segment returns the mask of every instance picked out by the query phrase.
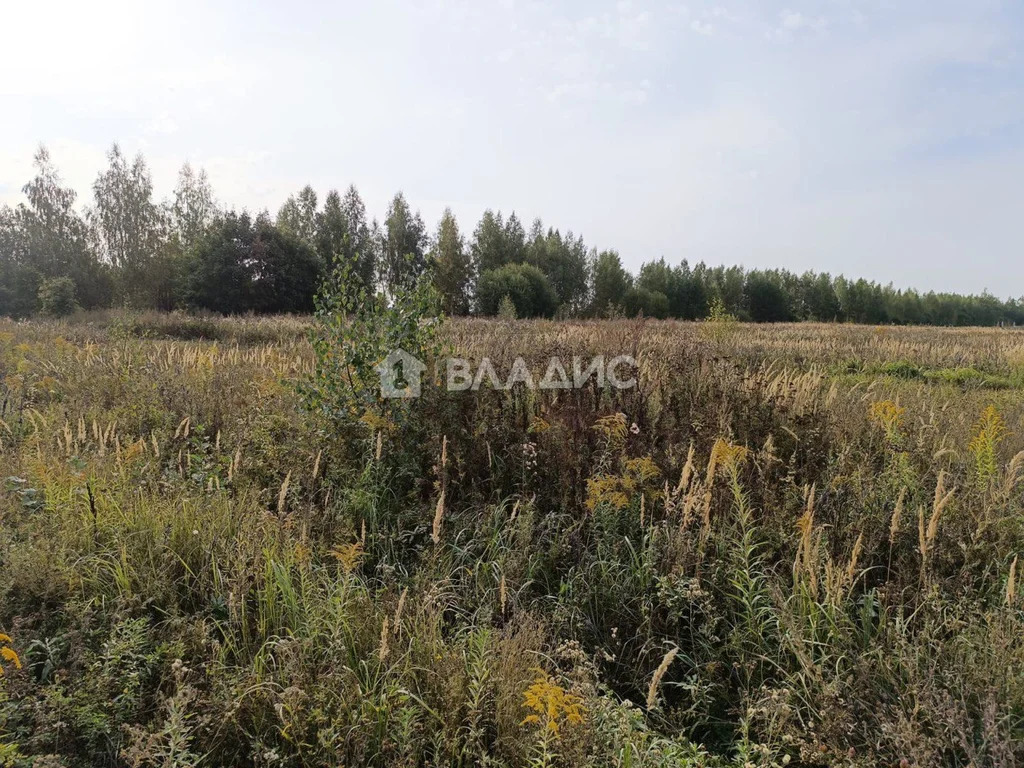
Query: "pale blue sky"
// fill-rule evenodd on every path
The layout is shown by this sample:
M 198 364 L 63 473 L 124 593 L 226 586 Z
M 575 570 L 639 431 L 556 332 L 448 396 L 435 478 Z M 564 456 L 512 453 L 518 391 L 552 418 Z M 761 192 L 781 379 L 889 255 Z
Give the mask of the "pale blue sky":
M 55 3 L 0 0 L 0 202 L 17 202 L 37 143 L 45 141 L 66 178 L 85 197 L 112 140 L 147 155 L 160 196 L 168 195 L 183 160 L 206 167 L 222 203 L 275 210 L 289 193 L 310 182 L 320 193 L 355 182 L 373 214 L 382 216 L 389 197 L 400 188 L 433 228 L 445 204 L 453 208 L 467 236 L 487 206 L 584 234 L 587 244 L 618 249 L 631 269 L 652 258 L 821 270 L 926 288 L 1024 296 L 1024 86 L 1024 6 L 985 0 L 868 0 L 672 2 L 501 2 L 243 3 L 193 2 Z

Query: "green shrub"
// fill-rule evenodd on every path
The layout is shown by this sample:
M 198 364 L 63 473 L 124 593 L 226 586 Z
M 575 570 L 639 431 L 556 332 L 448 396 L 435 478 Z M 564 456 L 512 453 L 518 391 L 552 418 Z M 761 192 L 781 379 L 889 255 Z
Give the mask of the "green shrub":
M 667 297 L 663 292 L 650 290 L 643 288 L 634 288 L 629 290 L 624 298 L 624 308 L 627 315 L 632 316 L 641 315 L 661 319 L 668 317 L 669 311 L 669 302 Z
M 76 297 L 77 292 L 75 282 L 70 277 L 58 277 L 45 280 L 41 283 L 38 294 L 39 308 L 40 312 L 46 315 L 54 317 L 65 317 L 80 309 Z
M 883 364 L 879 369 L 879 373 L 886 375 L 904 379 L 910 379 L 921 378 L 923 374 L 920 368 L 907 361 L 896 361 Z
M 303 384 L 302 390 L 307 406 L 338 425 L 368 424 L 400 411 L 400 402 L 380 398 L 381 375 L 377 367 L 392 351 L 401 350 L 424 362 L 437 356 L 436 338 L 440 322 L 437 294 L 429 280 L 423 277 L 414 285 L 390 298 L 382 294 L 372 294 L 362 287 L 355 288 L 350 265 L 341 264 L 325 284 L 317 298 L 317 310 L 310 336 L 315 358 L 314 374 Z
M 1007 389 L 1013 386 L 1011 379 L 1005 376 L 986 373 L 971 367 L 960 367 L 934 370 L 925 372 L 925 378 L 932 381 L 939 381 L 963 387 L 972 387 L 984 389 Z
M 526 264 L 509 264 L 499 268 L 484 272 L 478 284 L 478 296 L 481 313 L 488 315 L 497 315 L 503 299 L 507 297 L 513 304 L 518 318 L 552 317 L 558 308 L 558 297 L 548 278 L 536 267 Z

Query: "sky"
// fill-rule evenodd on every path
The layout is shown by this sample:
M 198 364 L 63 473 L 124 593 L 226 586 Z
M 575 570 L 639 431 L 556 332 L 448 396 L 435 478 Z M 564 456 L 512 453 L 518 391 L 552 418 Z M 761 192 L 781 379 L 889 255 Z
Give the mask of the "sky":
M 400 189 L 432 229 L 448 205 L 468 237 L 487 207 L 582 235 L 588 246 L 617 250 L 632 271 L 651 259 L 823 271 L 924 289 L 1024 297 L 1024 3 L 989 0 L 723 0 L 719 2 L 396 0 L 365 2 L 60 2 L 0 0 L 0 203 L 19 203 L 36 147 L 42 142 L 84 206 L 114 140 L 129 154 L 144 153 L 159 197 L 170 197 L 182 162 L 205 167 L 222 206 L 274 211 L 307 182 L 321 194 L 355 183 L 373 215 L 383 218 L 389 199 Z

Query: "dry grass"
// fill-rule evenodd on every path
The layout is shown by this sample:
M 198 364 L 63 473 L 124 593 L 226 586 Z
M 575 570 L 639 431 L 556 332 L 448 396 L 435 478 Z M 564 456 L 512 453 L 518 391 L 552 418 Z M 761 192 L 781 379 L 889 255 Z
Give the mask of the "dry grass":
M 0 630 L 5 652 L 0 688 L 0 764 L 11 765 L 748 765 L 1015 765 L 1024 760 L 1024 614 L 1016 574 L 1024 540 L 1024 333 L 1007 330 L 732 325 L 722 333 L 680 322 L 457 320 L 442 333 L 447 347 L 505 372 L 522 355 L 539 380 L 550 356 L 633 355 L 640 385 L 631 390 L 427 392 L 409 411 L 358 415 L 351 428 L 304 410 L 295 384 L 315 370 L 302 318 L 229 319 L 107 313 L 64 323 L 0 323 Z

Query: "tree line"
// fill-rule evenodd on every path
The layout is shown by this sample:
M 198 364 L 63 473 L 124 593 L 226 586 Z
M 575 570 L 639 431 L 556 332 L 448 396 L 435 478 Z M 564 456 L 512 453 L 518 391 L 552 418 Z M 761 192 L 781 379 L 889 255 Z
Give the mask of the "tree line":
M 171 200 L 155 201 L 151 174 L 141 154 L 130 160 L 115 143 L 93 185 L 93 201 L 79 210 L 74 190 L 64 185 L 45 147 L 34 158 L 35 177 L 23 187 L 25 200 L 14 207 L 0 206 L 0 315 L 19 317 L 117 306 L 241 313 L 311 312 L 319 285 L 336 263 L 344 263 L 353 289 L 393 295 L 424 279 L 433 282 L 445 313 L 534 317 L 576 317 L 643 316 L 695 320 L 721 313 L 756 322 L 819 320 L 882 324 L 981 325 L 1024 324 L 1024 298 L 1003 301 L 989 294 L 926 293 L 811 271 L 804 273 L 668 262 L 663 258 L 643 264 L 635 275 L 626 270 L 617 251 L 588 248 L 582 237 L 534 221 L 527 230 L 516 214 L 488 210 L 467 237 L 449 208 L 431 232 L 400 192 L 393 197 L 382 222 L 370 217 L 356 187 L 330 191 L 322 200 L 309 185 L 287 199 L 275 215 L 223 209 L 216 200 L 206 173 L 184 164 Z

